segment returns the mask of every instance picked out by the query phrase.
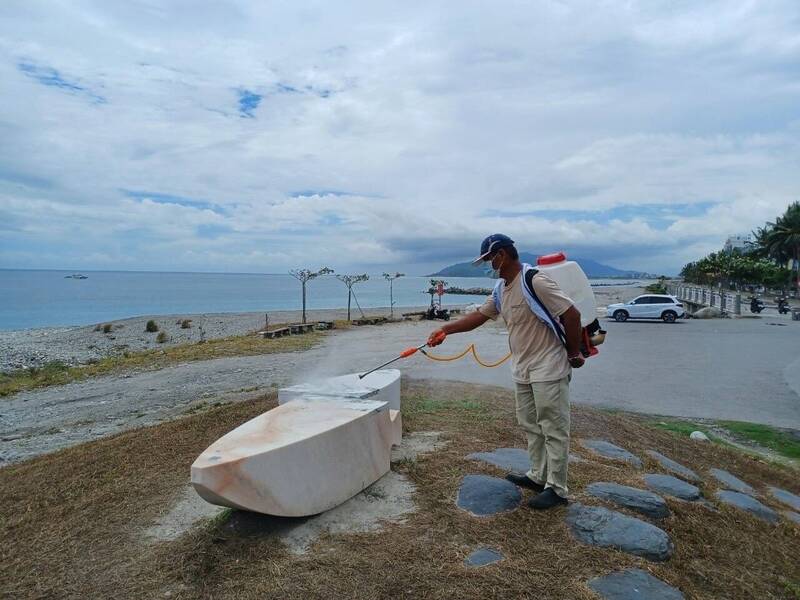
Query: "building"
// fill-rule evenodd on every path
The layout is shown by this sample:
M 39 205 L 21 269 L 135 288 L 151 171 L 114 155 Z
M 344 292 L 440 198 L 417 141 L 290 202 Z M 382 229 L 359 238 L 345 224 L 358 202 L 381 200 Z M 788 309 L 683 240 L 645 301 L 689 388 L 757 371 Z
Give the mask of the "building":
M 738 250 L 743 251 L 748 249 L 753 242 L 750 233 L 745 235 L 733 235 L 728 237 L 723 247 L 724 252 L 730 252 L 734 250 Z

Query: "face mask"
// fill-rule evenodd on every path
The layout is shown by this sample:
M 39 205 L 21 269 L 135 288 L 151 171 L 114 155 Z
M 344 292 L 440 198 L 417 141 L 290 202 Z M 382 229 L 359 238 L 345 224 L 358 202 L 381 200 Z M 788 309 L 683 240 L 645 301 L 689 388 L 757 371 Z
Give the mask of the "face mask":
M 491 264 L 493 270 L 490 274 L 490 278 L 495 279 L 499 279 L 500 277 L 500 271 L 503 265 L 502 259 L 500 263 L 495 269 L 494 264 L 494 259 L 492 259 Z

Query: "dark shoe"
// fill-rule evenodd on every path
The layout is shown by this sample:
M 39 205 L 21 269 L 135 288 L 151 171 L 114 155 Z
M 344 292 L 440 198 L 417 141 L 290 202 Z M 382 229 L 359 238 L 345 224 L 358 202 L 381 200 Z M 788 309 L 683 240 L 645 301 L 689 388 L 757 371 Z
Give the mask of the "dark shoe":
M 546 488 L 546 489 L 529 500 L 529 505 L 532 509 L 541 510 L 545 510 L 562 504 L 566 505 L 568 503 L 567 499 L 561 497 L 551 488 Z
M 537 483 L 532 480 L 525 474 L 508 473 L 505 478 L 516 485 L 522 487 L 530 488 L 540 494 L 545 489 L 543 485 Z

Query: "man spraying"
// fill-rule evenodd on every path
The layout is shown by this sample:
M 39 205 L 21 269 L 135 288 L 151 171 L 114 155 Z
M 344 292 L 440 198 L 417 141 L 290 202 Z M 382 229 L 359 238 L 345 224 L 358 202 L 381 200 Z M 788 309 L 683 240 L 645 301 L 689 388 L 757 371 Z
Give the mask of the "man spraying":
M 526 474 L 509 473 L 506 478 L 517 485 L 533 489 L 537 494 L 528 502 L 531 508 L 544 510 L 567 502 L 568 492 L 567 481 L 570 429 L 569 385 L 572 368 L 579 368 L 585 363 L 580 351 L 582 329 L 580 313 L 551 277 L 521 262 L 513 240 L 502 234 L 492 234 L 482 241 L 480 254 L 472 264 L 490 263 L 499 279 L 492 294 L 478 310 L 431 333 L 427 345 L 436 346 L 449 334 L 471 331 L 490 319 L 503 318 L 509 333 L 509 344 L 512 355 L 512 377 L 515 383 L 516 412 L 518 421 L 527 437 L 531 468 Z

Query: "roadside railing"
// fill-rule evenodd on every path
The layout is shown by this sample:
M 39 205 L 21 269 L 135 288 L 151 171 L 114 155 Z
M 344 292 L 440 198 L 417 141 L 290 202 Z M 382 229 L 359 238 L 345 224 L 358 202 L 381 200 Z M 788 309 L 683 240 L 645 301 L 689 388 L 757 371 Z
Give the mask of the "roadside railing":
M 702 287 L 680 284 L 672 284 L 668 286 L 668 292 L 683 302 L 700 306 L 718 307 L 723 313 L 731 313 L 737 315 L 741 315 L 741 294 L 725 291 L 718 291 L 711 289 Z

